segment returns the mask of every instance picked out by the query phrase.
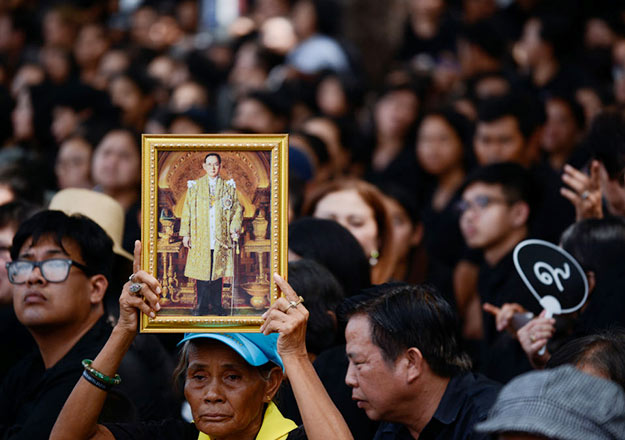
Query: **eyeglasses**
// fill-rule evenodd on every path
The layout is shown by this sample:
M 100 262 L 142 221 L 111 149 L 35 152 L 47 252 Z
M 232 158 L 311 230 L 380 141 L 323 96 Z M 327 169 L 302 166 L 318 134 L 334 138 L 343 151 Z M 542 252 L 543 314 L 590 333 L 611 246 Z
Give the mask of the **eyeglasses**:
M 9 281 L 13 284 L 24 284 L 28 279 L 34 268 L 38 267 L 44 279 L 49 282 L 56 283 L 64 282 L 68 278 L 71 266 L 75 266 L 87 274 L 89 270 L 86 266 L 71 259 L 49 259 L 41 261 L 18 260 L 6 263 L 6 265 Z
M 486 195 L 478 195 L 472 200 L 460 200 L 456 205 L 456 209 L 461 215 L 468 211 L 472 209 L 479 212 L 483 211 L 487 207 L 492 204 L 509 204 L 506 200 L 502 198 L 491 197 Z

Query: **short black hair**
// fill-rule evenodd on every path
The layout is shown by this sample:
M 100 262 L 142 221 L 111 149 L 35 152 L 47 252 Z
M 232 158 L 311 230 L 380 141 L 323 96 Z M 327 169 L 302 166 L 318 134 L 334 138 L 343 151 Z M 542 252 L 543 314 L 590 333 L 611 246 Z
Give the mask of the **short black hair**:
M 501 34 L 500 30 L 497 26 L 497 22 L 491 19 L 485 19 L 464 26 L 459 37 L 476 46 L 493 58 L 498 60 L 503 59 L 506 53 L 506 47 L 505 40 Z
M 22 223 L 14 236 L 10 252 L 12 260 L 18 259 L 20 251 L 26 241 L 31 237 L 33 246 L 43 237 L 50 237 L 54 239 L 56 244 L 66 251 L 62 244 L 63 239 L 71 240 L 79 247 L 81 256 L 88 270 L 87 275 L 102 274 L 110 281 L 114 256 L 113 251 L 113 241 L 103 229 L 92 220 L 84 216 L 75 214 L 70 216 L 61 211 L 51 210 L 46 210 L 36 214 Z
M 469 186 L 475 183 L 482 183 L 492 185 L 498 184 L 502 186 L 502 191 L 508 203 L 514 203 L 520 201 L 526 202 L 531 207 L 535 205 L 534 186 L 530 172 L 522 166 L 516 163 L 510 162 L 500 162 L 476 168 L 467 177 L 461 188 L 460 193 L 464 192 Z
M 413 227 L 419 225 L 421 222 L 421 216 L 419 208 L 420 201 L 416 195 L 405 187 L 392 180 L 388 179 L 375 184 L 384 194 L 386 196 L 397 202 L 408 215 Z
M 289 282 L 294 290 L 306 300 L 305 304 L 310 314 L 307 324 L 306 333 L 306 346 L 309 352 L 316 354 L 336 344 L 338 327 L 336 322 L 328 312 L 336 312 L 344 297 L 343 290 L 340 284 L 328 269 L 313 260 L 307 259 L 296 260 L 288 263 Z
M 618 111 L 605 111 L 595 117 L 584 141 L 585 145 L 588 149 L 604 166 L 611 179 L 617 178 L 625 169 L 625 117 Z
M 221 161 L 221 157 L 218 153 L 213 152 L 206 154 L 206 156 L 204 158 L 203 163 L 206 163 L 207 158 L 213 156 L 217 157 L 218 160 L 220 165 L 221 165 L 222 159 Z
M 304 217 L 292 222 L 289 226 L 289 249 L 301 257 L 314 260 L 326 267 L 335 277 L 343 287 L 345 296 L 349 296 L 371 285 L 370 265 L 361 245 L 349 231 L 338 223 L 332 220 Z
M 548 368 L 554 368 L 566 364 L 572 364 L 578 367 L 589 366 L 601 373 L 611 380 L 615 382 L 625 389 L 625 329 L 620 328 L 601 330 L 600 332 L 575 339 L 565 344 L 552 355 L 546 366 Z
M 586 122 L 584 111 L 583 107 L 577 101 L 571 94 L 564 92 L 557 91 L 552 93 L 547 96 L 546 101 L 555 100 L 560 101 L 566 104 L 570 111 L 573 117 L 578 130 L 582 130 L 585 128 Z
M 619 265 L 613 262 L 625 260 L 625 220 L 621 217 L 608 217 L 600 219 L 586 219 L 573 223 L 561 235 L 561 247 L 571 254 L 580 264 L 585 271 L 598 271 L 604 274 L 612 269 L 617 273 L 621 272 Z
M 0 228 L 4 228 L 8 226 L 11 226 L 17 229 L 21 223 L 22 223 L 41 209 L 39 206 L 26 201 L 18 200 L 1 205 L 0 206 Z
M 341 309 L 343 317 L 347 318 L 362 314 L 366 315 L 371 325 L 372 342 L 380 348 L 386 361 L 392 362 L 403 352 L 412 347 L 418 348 L 434 373 L 442 377 L 451 377 L 459 373 L 470 370 L 471 364 L 469 356 L 461 350 L 458 320 L 454 310 L 432 286 L 422 285 L 410 285 L 402 283 L 388 283 L 367 289 L 363 294 L 346 300 Z
M 544 124 L 546 119 L 545 115 L 544 106 L 536 99 L 530 96 L 521 96 L 514 94 L 509 94 L 503 96 L 493 97 L 485 99 L 478 104 L 478 122 L 489 123 L 494 122 L 505 117 L 510 116 L 516 119 L 520 131 L 526 142 L 538 128 Z
M 552 46 L 554 58 L 561 60 L 569 56 L 576 47 L 581 43 L 576 32 L 571 19 L 564 14 L 557 14 L 550 13 L 532 17 L 540 23 L 540 28 L 539 35 L 542 41 Z

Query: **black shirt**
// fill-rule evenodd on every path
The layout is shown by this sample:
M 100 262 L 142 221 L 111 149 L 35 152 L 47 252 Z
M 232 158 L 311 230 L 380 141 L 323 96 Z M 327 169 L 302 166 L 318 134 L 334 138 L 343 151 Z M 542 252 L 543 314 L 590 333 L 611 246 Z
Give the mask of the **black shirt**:
M 0 389 L 0 438 L 13 440 L 22 439 L 47 439 L 60 411 L 83 371 L 81 361 L 86 358 L 94 359 L 108 337 L 105 322 L 99 320 L 62 359 L 46 371 L 39 350 L 27 356 L 9 372 Z
M 107 424 L 106 426 L 111 432 L 116 440 L 198 440 L 199 432 L 194 424 L 174 419 L 168 419 L 163 421 L 126 424 Z M 302 425 L 289 433 L 286 440 L 306 440 L 305 432 Z
M 499 333 L 496 329 L 494 317 L 488 313 L 483 312 L 484 341 L 480 362 L 480 371 L 492 379 L 504 383 L 517 375 L 530 370 L 531 366 L 525 354 L 517 340 L 505 331 Z M 492 267 L 485 262 L 481 267 L 478 278 L 478 290 L 482 304 L 486 302 L 499 307 L 506 303 L 517 303 L 537 315 L 543 310 L 538 302 L 524 284 L 515 268 L 511 251 Z
M 6 336 L 0 344 L 0 351 L 2 354 L 0 357 L 0 383 L 3 381 L 9 370 L 25 356 L 37 349 L 37 347 L 32 337 L 28 331 L 17 319 L 12 305 L 0 306 L 0 334 Z
M 488 411 L 494 402 L 500 387 L 496 382 L 491 381 L 483 376 L 472 373 L 464 373 L 451 378 L 443 396 L 432 418 L 419 435 L 419 440 L 432 440 L 489 439 L 491 435 L 474 432 L 473 426 L 477 423 L 486 419 Z M 373 440 L 412 440 L 412 436 L 404 425 L 386 422 L 381 424 Z
M 0 388 L 0 439 L 26 439 L 30 440 L 47 439 L 61 409 L 83 372 L 82 360 L 95 358 L 107 340 L 113 328 L 103 316 L 70 350 L 64 357 L 47 370 L 38 350 L 23 358 L 7 375 Z M 168 359 L 164 358 L 163 349 L 153 335 L 138 335 L 118 370 L 123 382 L 110 391 L 100 419 L 104 421 L 131 421 L 141 419 L 163 418 L 177 412 L 173 396 L 169 389 Z

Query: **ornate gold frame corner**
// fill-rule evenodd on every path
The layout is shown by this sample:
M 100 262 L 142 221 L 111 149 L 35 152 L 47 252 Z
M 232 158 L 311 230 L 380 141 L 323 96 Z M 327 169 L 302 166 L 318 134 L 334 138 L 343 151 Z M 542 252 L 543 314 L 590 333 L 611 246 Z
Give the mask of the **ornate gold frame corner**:
M 287 240 L 288 216 L 288 134 L 241 135 L 233 134 L 199 135 L 157 135 L 143 134 L 142 139 L 142 202 L 141 237 L 143 245 L 141 258 L 142 268 L 149 273 L 158 278 L 159 238 L 159 221 L 162 230 L 163 224 L 159 214 L 159 181 L 161 177 L 159 166 L 159 156 L 169 157 L 168 152 L 191 155 L 193 153 L 216 152 L 245 157 L 252 152 L 269 152 L 270 162 L 267 176 L 270 190 L 269 240 L 270 244 L 269 269 L 269 301 L 272 305 L 281 295 L 270 273 L 278 273 L 286 279 L 288 244 Z M 140 317 L 140 331 L 147 333 L 214 332 L 258 332 L 263 322 L 261 316 L 226 316 L 208 315 L 204 316 L 166 315 L 162 311 L 153 319 L 142 313 Z M 167 303 L 168 299 L 164 290 L 161 304 Z M 234 302 L 234 286 L 232 288 L 232 302 Z M 258 266 L 262 273 L 262 266 L 259 261 Z

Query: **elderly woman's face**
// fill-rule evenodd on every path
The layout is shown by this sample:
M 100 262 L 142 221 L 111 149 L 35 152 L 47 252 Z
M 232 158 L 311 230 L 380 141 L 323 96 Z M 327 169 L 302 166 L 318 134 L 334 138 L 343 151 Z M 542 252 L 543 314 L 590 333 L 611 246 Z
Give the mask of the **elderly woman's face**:
M 189 363 L 185 381 L 184 394 L 191 407 L 194 422 L 198 429 L 213 438 L 226 439 L 254 438 L 259 430 L 263 419 L 263 407 L 274 395 L 281 380 L 281 374 L 272 374 L 268 381 L 262 378 L 257 368 L 251 366 L 229 347 L 218 342 L 209 342 L 190 346 L 188 357 Z

